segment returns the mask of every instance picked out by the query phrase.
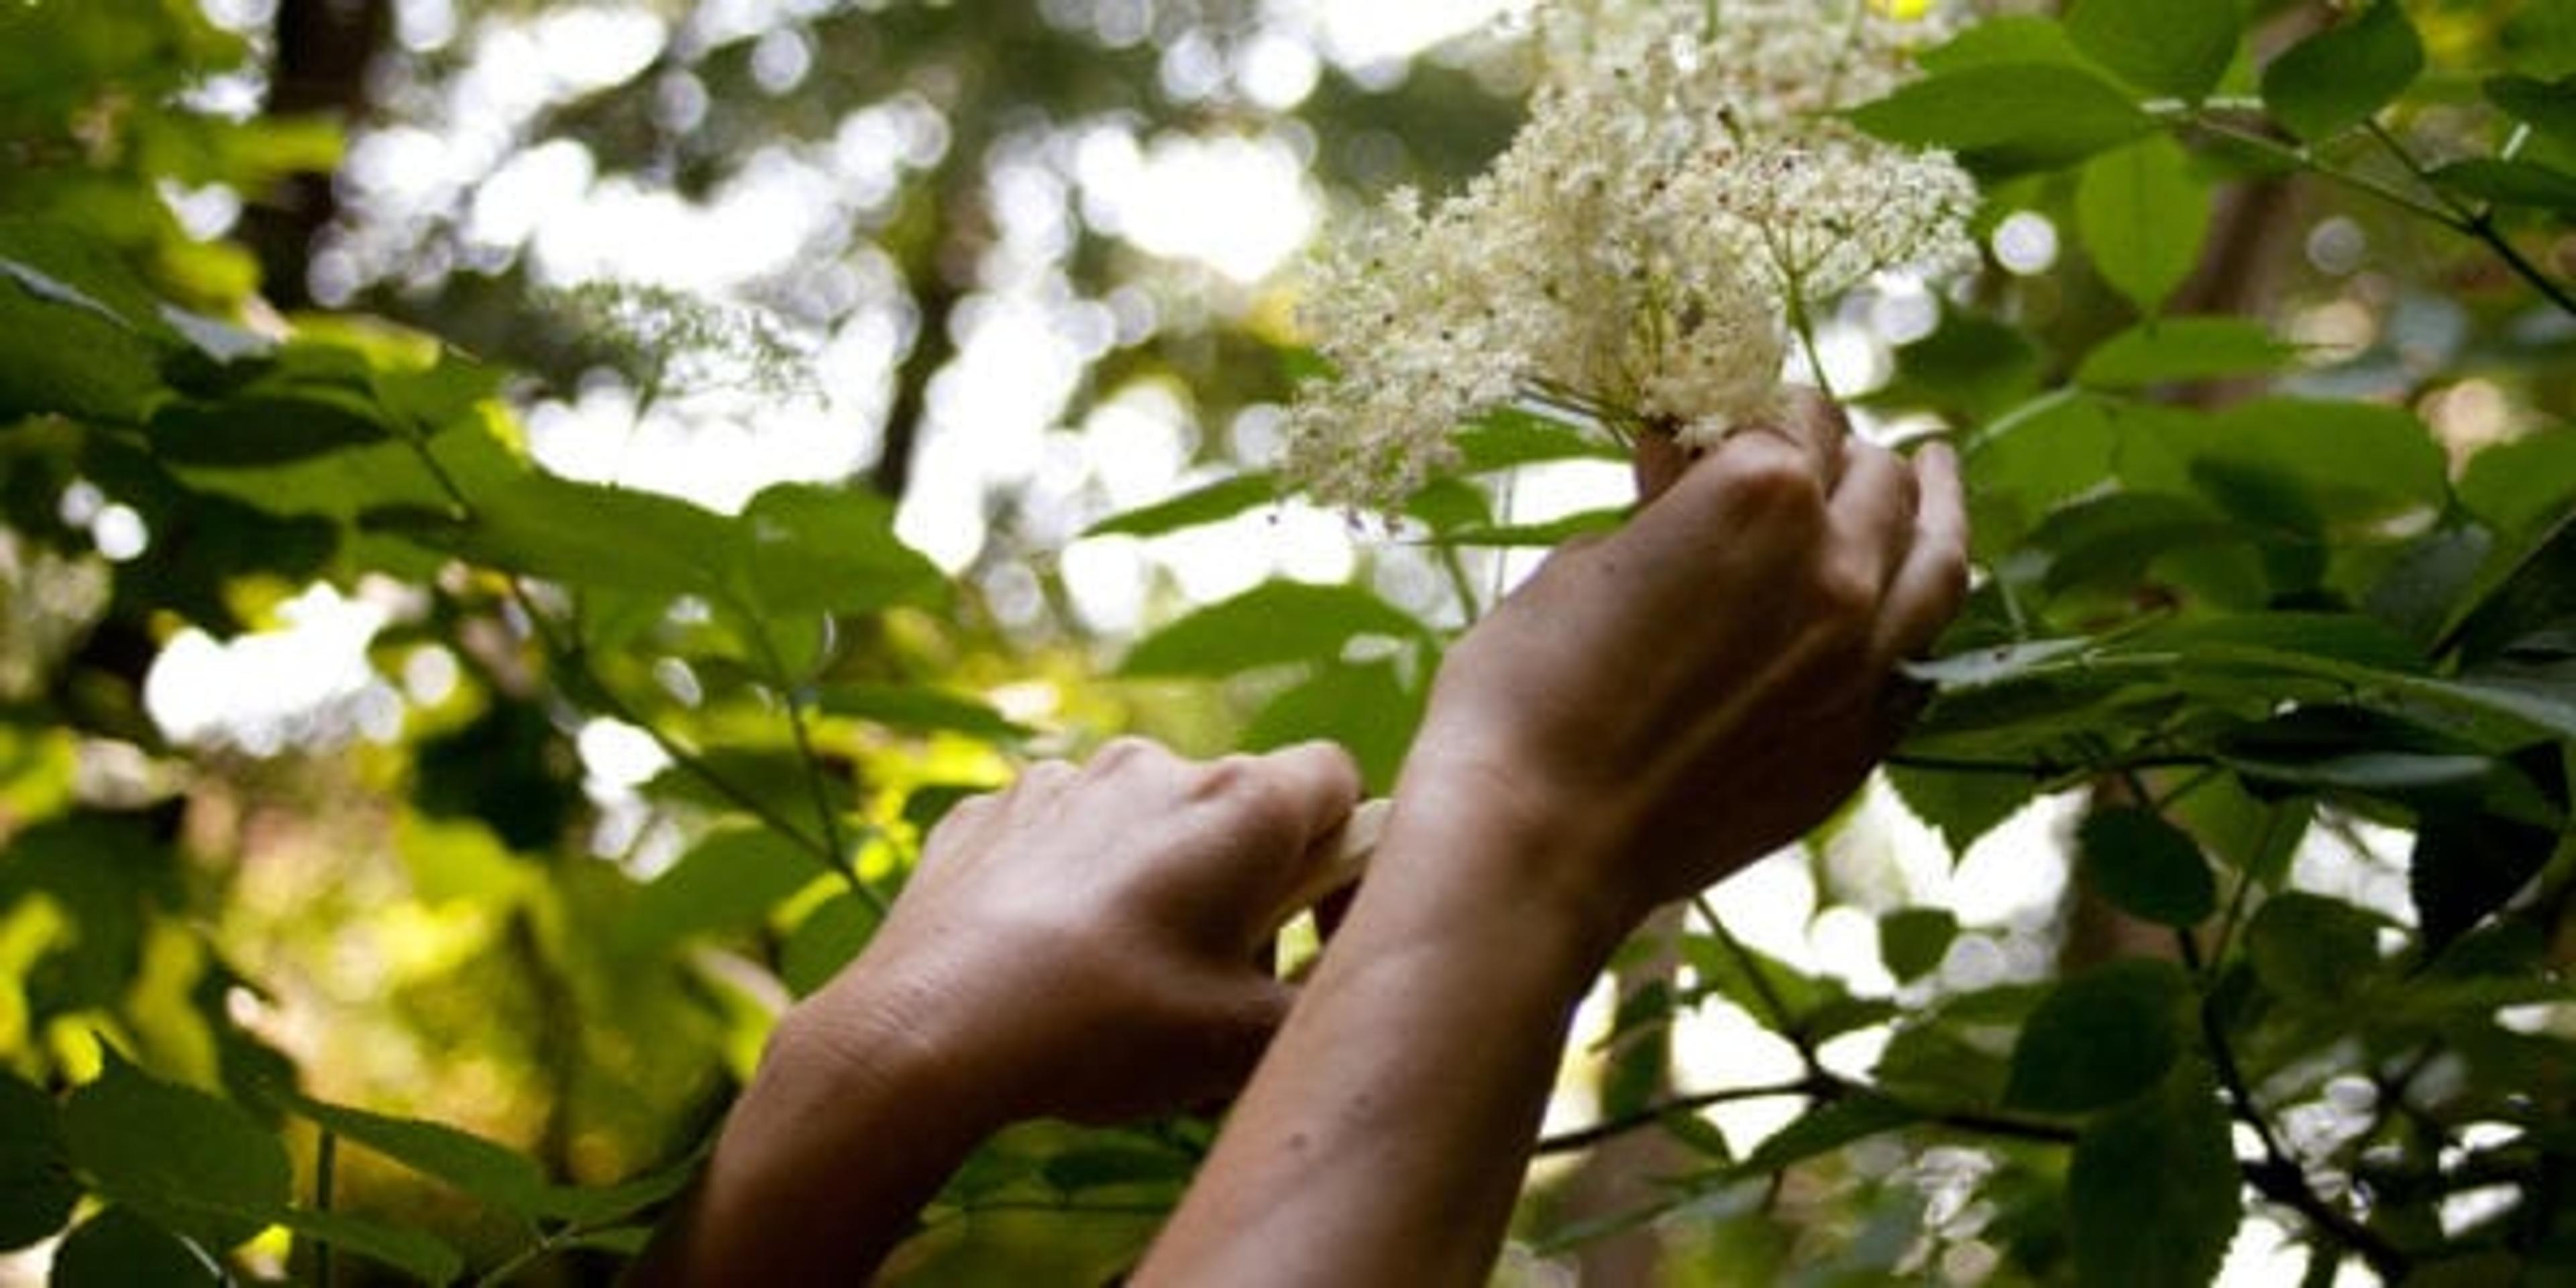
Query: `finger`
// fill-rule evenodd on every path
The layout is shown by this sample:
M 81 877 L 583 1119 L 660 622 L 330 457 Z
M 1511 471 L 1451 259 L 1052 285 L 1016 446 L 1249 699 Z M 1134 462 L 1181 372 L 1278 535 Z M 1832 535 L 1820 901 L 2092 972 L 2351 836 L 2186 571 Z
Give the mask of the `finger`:
M 1897 455 L 1871 444 L 1854 443 L 1845 472 L 1830 501 L 1834 559 L 1840 575 L 1850 578 L 1848 590 L 1866 594 L 1874 616 L 1883 616 L 1882 599 L 1897 570 L 1903 566 L 1914 540 L 1918 505 L 1915 472 Z
M 1319 740 L 1286 747 L 1252 759 L 1258 773 L 1270 780 L 1289 809 L 1299 832 L 1301 851 L 1340 828 L 1360 799 L 1363 785 L 1359 769 L 1352 755 L 1337 743 Z
M 1683 475 L 1699 453 L 1659 434 L 1638 434 L 1635 439 L 1632 471 L 1640 504 L 1651 503 Z
M 1392 808 L 1392 802 L 1379 798 L 1351 809 L 1343 823 L 1309 845 L 1302 856 L 1302 870 L 1272 913 L 1274 923 L 1284 923 L 1309 907 L 1319 908 L 1319 926 L 1326 935 L 1338 924 L 1338 912 L 1330 926 L 1323 923 L 1320 908 L 1338 893 L 1356 886 L 1373 854 Z
M 1969 533 L 1956 454 L 1947 444 L 1933 443 L 1918 451 L 1914 466 L 1918 494 L 1911 546 L 1890 584 L 1882 610 L 1876 643 L 1879 657 L 1890 661 L 1913 655 L 1927 647 L 1958 612 L 1968 593 L 1967 553 Z
M 1780 392 L 1780 410 L 1778 416 L 1744 428 L 1737 436 L 1760 435 L 1779 438 L 1800 449 L 1809 459 L 1818 477 L 1824 480 L 1829 491 L 1836 485 L 1845 467 L 1845 443 L 1850 437 L 1848 422 L 1841 407 L 1818 391 L 1803 386 L 1787 385 Z

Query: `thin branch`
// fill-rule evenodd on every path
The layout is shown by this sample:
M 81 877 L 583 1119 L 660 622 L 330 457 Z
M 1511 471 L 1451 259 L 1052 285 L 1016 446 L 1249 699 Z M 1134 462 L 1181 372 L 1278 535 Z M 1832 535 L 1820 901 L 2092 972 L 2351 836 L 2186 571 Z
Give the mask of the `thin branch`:
M 1704 894 L 1693 896 L 1693 907 L 1708 924 L 1710 933 L 1747 978 L 1773 1029 L 1794 1046 L 1812 1077 L 1827 1076 L 1809 1039 L 1757 960 L 1726 927 Z
M 1696 1112 L 1713 1106 L 1749 1100 L 1793 1096 L 1823 1096 L 1833 1088 L 1831 1083 L 1811 1077 L 1785 1083 L 1735 1088 L 1684 1095 L 1585 1127 L 1542 1137 L 1532 1151 L 1539 1156 L 1581 1151 L 1636 1131 L 1657 1125 L 1670 1115 Z
M 877 919 L 882 920 L 889 910 L 881 895 L 869 887 L 856 870 L 855 863 L 832 802 L 822 762 L 817 755 L 802 700 L 788 674 L 784 661 L 764 622 L 747 612 L 744 619 L 786 706 L 792 737 L 805 772 L 809 792 L 823 833 L 822 841 L 834 870 L 841 875 Z
M 2510 269 L 2565 313 L 2576 317 L 2576 296 L 2528 259 L 2496 225 L 2492 204 L 2472 209 L 2443 188 L 2428 168 L 2398 139 L 2374 118 L 2364 121 L 2365 132 L 2452 212 L 2450 227 L 2487 245 Z
M 2308 149 L 2291 147 L 2256 132 L 2218 121 L 2202 113 L 2178 117 L 2180 123 L 2262 154 L 2268 158 L 2332 182 L 2340 184 L 2462 233 L 2470 232 L 2461 219 L 2448 210 L 2371 176 L 2336 168 L 2316 159 Z

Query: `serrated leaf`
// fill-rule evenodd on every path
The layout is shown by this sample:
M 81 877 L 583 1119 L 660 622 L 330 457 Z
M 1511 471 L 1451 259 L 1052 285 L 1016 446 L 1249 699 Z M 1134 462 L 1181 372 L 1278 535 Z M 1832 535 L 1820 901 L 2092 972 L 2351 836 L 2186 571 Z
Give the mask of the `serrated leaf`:
M 823 689 L 815 695 L 815 706 L 827 714 L 861 720 L 895 730 L 920 733 L 950 732 L 993 742 L 1010 742 L 1028 738 L 1033 731 L 1012 721 L 987 704 L 970 697 L 919 685 L 838 684 Z
M 203 1238 L 216 1248 L 231 1247 L 267 1223 L 267 1215 L 288 1206 L 292 1179 L 288 1156 L 280 1141 L 233 1104 L 200 1091 L 151 1078 L 111 1052 L 99 1078 L 75 1092 L 62 1109 L 61 1126 L 69 1158 L 100 1194 L 167 1227 Z
M 2088 354 L 2077 375 L 2078 382 L 2100 389 L 2126 389 L 2237 378 L 2273 373 L 2286 367 L 2297 357 L 2297 349 L 2276 339 L 2260 321 L 2232 316 L 2195 316 L 2153 319 L 2109 338 Z
M 2216 911 L 2217 885 L 2196 841 L 2153 811 L 2135 808 L 2097 809 L 2078 830 L 2082 871 L 2090 886 L 2120 910 L 2146 921 L 2179 928 L 2195 926 Z
M 2237 0 L 2075 0 L 2064 20 L 2066 32 L 2077 48 L 2133 85 L 2149 92 L 2197 102 L 2215 87 L 2234 58 L 2242 27 Z
M 2154 135 L 2091 159 L 2082 170 L 2075 200 L 2078 228 L 2100 274 L 2143 313 L 2155 314 L 2198 266 L 2211 215 L 2205 186 L 2191 174 L 2188 155 L 2167 136 Z
M 2482 87 L 2489 102 L 2562 145 L 2576 148 L 2576 73 L 2547 81 L 2525 76 L 2501 76 L 2488 79 Z
M 1253 472 L 1225 478 L 1160 501 L 1103 519 L 1083 531 L 1082 537 L 1121 535 L 1140 537 L 1157 536 L 1217 522 L 1278 502 L 1282 486 L 1276 475 L 1266 472 Z
M 1223 676 L 1267 666 L 1337 658 L 1349 641 L 1369 635 L 1419 640 L 1425 633 L 1421 623 L 1365 590 L 1352 586 L 1273 581 L 1226 601 L 1199 610 L 1144 639 L 1130 653 L 1119 673 L 1131 677 Z
M 2213 1280 L 2242 1220 L 2241 1179 L 2233 1152 L 2228 1116 L 2220 1102 L 2212 1075 L 2195 1059 L 2166 1078 L 2158 1092 L 2100 1116 L 2078 1138 L 2067 1177 L 2067 1205 L 2078 1282 L 2102 1288 L 2201 1288 Z
M 2362 16 L 2303 40 L 2273 60 L 2262 73 L 2260 94 L 2276 119 L 2294 134 L 2309 140 L 2320 140 L 2365 120 L 2408 88 L 2425 67 L 2422 43 L 2398 0 L 2377 0 Z
M 2078 1113 L 2099 1109 L 2139 1095 L 2164 1078 L 2184 1048 L 2182 1018 L 2193 991 L 2190 981 L 2178 965 L 2163 961 L 2132 959 L 2112 963 L 2061 982 L 2030 1016 L 2014 1048 L 2006 1102 L 2019 1107 L 2048 1113 Z
M 1908 908 L 1891 912 L 1880 919 L 1878 926 L 1882 958 L 1892 976 L 1901 981 L 1911 981 L 1930 973 L 1939 966 L 1960 929 L 1954 913 L 1942 908 Z
M 2316 1008 L 2347 1007 L 2380 963 L 2377 947 L 2378 917 L 2338 900 L 2291 890 L 2269 897 L 2247 925 L 2246 949 L 2258 981 L 2273 995 L 2295 1005 Z
M 647 952 L 662 949 L 688 936 L 736 929 L 752 924 L 829 870 L 809 849 L 765 826 L 720 830 L 701 841 L 640 891 L 618 926 L 617 943 L 628 951 Z
M 51 1097 L 11 1075 L 0 1073 L 0 1251 L 18 1250 L 58 1232 L 68 1220 L 82 1191 L 72 1178 L 59 1124 L 59 1110 Z
M 1917 81 L 1878 101 L 1853 110 L 1850 118 L 1864 131 L 1886 141 L 1920 147 L 1949 147 L 1988 170 L 2048 169 L 2069 164 L 2150 133 L 2156 123 L 2117 89 L 2078 68 L 2045 63 L 1979 65 Z

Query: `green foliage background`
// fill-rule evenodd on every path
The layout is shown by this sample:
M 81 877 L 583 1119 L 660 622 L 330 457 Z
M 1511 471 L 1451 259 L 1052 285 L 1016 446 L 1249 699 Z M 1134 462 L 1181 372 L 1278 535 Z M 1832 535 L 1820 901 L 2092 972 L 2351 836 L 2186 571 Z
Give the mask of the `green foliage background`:
M 1387 81 L 1333 70 L 1293 109 L 1175 88 L 1172 50 L 1246 40 L 1264 11 L 1248 3 L 806 6 L 786 19 L 818 71 L 764 86 L 751 34 L 694 37 L 687 5 L 646 67 L 539 107 L 517 141 L 577 140 L 605 174 L 703 196 L 768 141 L 818 138 L 868 104 L 927 102 L 947 142 L 812 257 L 880 264 L 918 327 L 894 374 L 877 463 L 841 484 L 779 484 L 732 513 L 552 475 L 530 461 L 519 410 L 604 369 L 652 402 L 696 349 L 779 370 L 762 316 L 638 295 L 658 327 L 603 333 L 510 258 L 481 261 L 456 212 L 341 209 L 326 175 L 348 130 L 403 122 L 464 74 L 460 42 L 396 41 L 388 6 L 287 3 L 237 32 L 181 0 L 0 0 L 0 1101 L 0 1246 L 50 1245 L 56 1283 L 607 1278 L 687 1173 L 778 1009 L 858 952 L 939 811 L 1034 754 L 1137 727 L 1203 750 L 1337 736 L 1389 779 L 1444 643 L 1481 608 L 1494 560 L 1618 517 L 1513 524 L 1515 472 L 1612 453 L 1597 432 L 1512 411 L 1472 428 L 1462 469 L 1415 499 L 1412 529 L 1338 587 L 1281 582 L 1181 610 L 1111 666 L 1009 503 L 979 565 L 952 579 L 892 535 L 926 409 L 994 238 L 996 161 L 1043 128 L 1114 118 L 1153 132 L 1302 131 L 1331 191 L 1458 182 L 1508 136 L 1517 88 L 1508 51 L 1475 45 Z M 1886 138 L 1956 149 L 1987 185 L 1989 230 L 2035 212 L 2065 241 L 2054 263 L 1965 282 L 1863 403 L 1965 450 L 1977 515 L 1978 596 L 1925 678 L 1939 694 L 1889 778 L 1957 852 L 2039 797 L 2079 800 L 2072 887 L 2043 977 L 1963 988 L 1943 959 L 1988 930 L 1821 882 L 1827 899 L 1874 912 L 1894 995 L 1869 996 L 1748 949 L 1715 917 L 1657 923 L 1624 962 L 1600 1127 L 1544 1143 L 1651 1181 L 1613 1205 L 1574 1182 L 1533 1185 L 1524 1246 L 1586 1263 L 1641 1240 L 1669 1282 L 2206 1283 L 2249 1211 L 2311 1246 L 2311 1283 L 2352 1265 L 2403 1282 L 2558 1282 L 2576 1273 L 2570 794 L 2576 778 L 2576 21 L 2561 4 L 2075 0 L 2064 13 L 1997 16 L 1926 57 L 1927 78 L 1857 117 Z M 1036 1124 L 989 1147 L 929 1213 L 897 1272 L 927 1281 L 1103 1278 L 1134 1255 L 1209 1137 L 1186 1121 L 1097 1133 Z M 174 744 L 143 708 L 152 661 L 179 631 L 254 632 L 316 580 L 400 604 L 371 650 L 389 676 L 431 658 L 458 678 L 373 739 L 339 723 Z M 1211 284 L 1081 222 L 1057 264 L 1074 294 L 1153 293 L 1165 321 L 1089 366 L 1066 416 L 1143 381 L 1183 388 L 1203 426 L 1283 398 L 1299 362 L 1275 297 L 1184 309 Z M 678 855 L 647 877 L 586 792 L 577 736 L 600 719 L 641 730 L 672 766 L 641 790 L 648 830 Z M 1724 1011 L 1784 1037 L 1804 1071 L 1779 1087 L 1673 1087 L 1665 1035 Z M 1270 505 L 1276 487 L 1205 434 L 1225 481 L 1091 529 L 1149 539 Z M 2403 864 L 2406 916 L 2298 885 L 2300 852 L 2339 837 Z M 1792 1096 L 1801 1116 L 1742 1156 L 1694 1110 Z M 183 228 L 170 193 L 236 193 L 241 219 L 208 237 Z M 1063 696 L 1043 729 L 1007 719 L 990 695 L 1035 680 Z M 1402 564 L 1448 580 L 1428 610 L 1381 595 L 1373 573 Z M 1005 624 L 987 590 L 1034 567 L 1049 610 Z M 1878 1032 L 1885 1052 L 1861 1070 L 1826 1055 L 1835 1038 Z M 316 245 L 373 245 L 387 274 L 313 258 Z M 106 503 L 149 530 L 139 550 L 103 536 Z M 483 3 L 460 22 L 513 22 L 531 6 Z

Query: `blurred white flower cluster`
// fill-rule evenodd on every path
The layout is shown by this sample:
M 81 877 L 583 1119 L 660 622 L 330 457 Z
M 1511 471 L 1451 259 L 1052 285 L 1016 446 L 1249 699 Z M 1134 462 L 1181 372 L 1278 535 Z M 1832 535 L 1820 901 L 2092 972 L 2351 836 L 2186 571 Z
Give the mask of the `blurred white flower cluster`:
M 1301 319 L 1335 376 L 1308 387 L 1291 416 L 1287 472 L 1321 500 L 1356 509 L 1391 510 L 1452 459 L 1451 430 L 1479 413 L 1514 404 L 1600 424 L 1623 436 L 1653 432 L 1700 444 L 1774 408 L 1792 330 L 1803 330 L 1812 311 L 1879 272 L 1901 268 L 1936 276 L 1975 261 L 1964 225 L 1977 200 L 1973 184 L 1946 154 L 1909 152 L 1859 135 L 1838 112 L 1884 95 L 1910 74 L 1913 52 L 1950 34 L 1941 15 L 1889 0 L 1556 0 L 1539 11 L 1540 83 L 1528 122 L 1503 156 L 1463 192 L 1429 209 L 1409 190 L 1327 249 L 1311 275 Z

